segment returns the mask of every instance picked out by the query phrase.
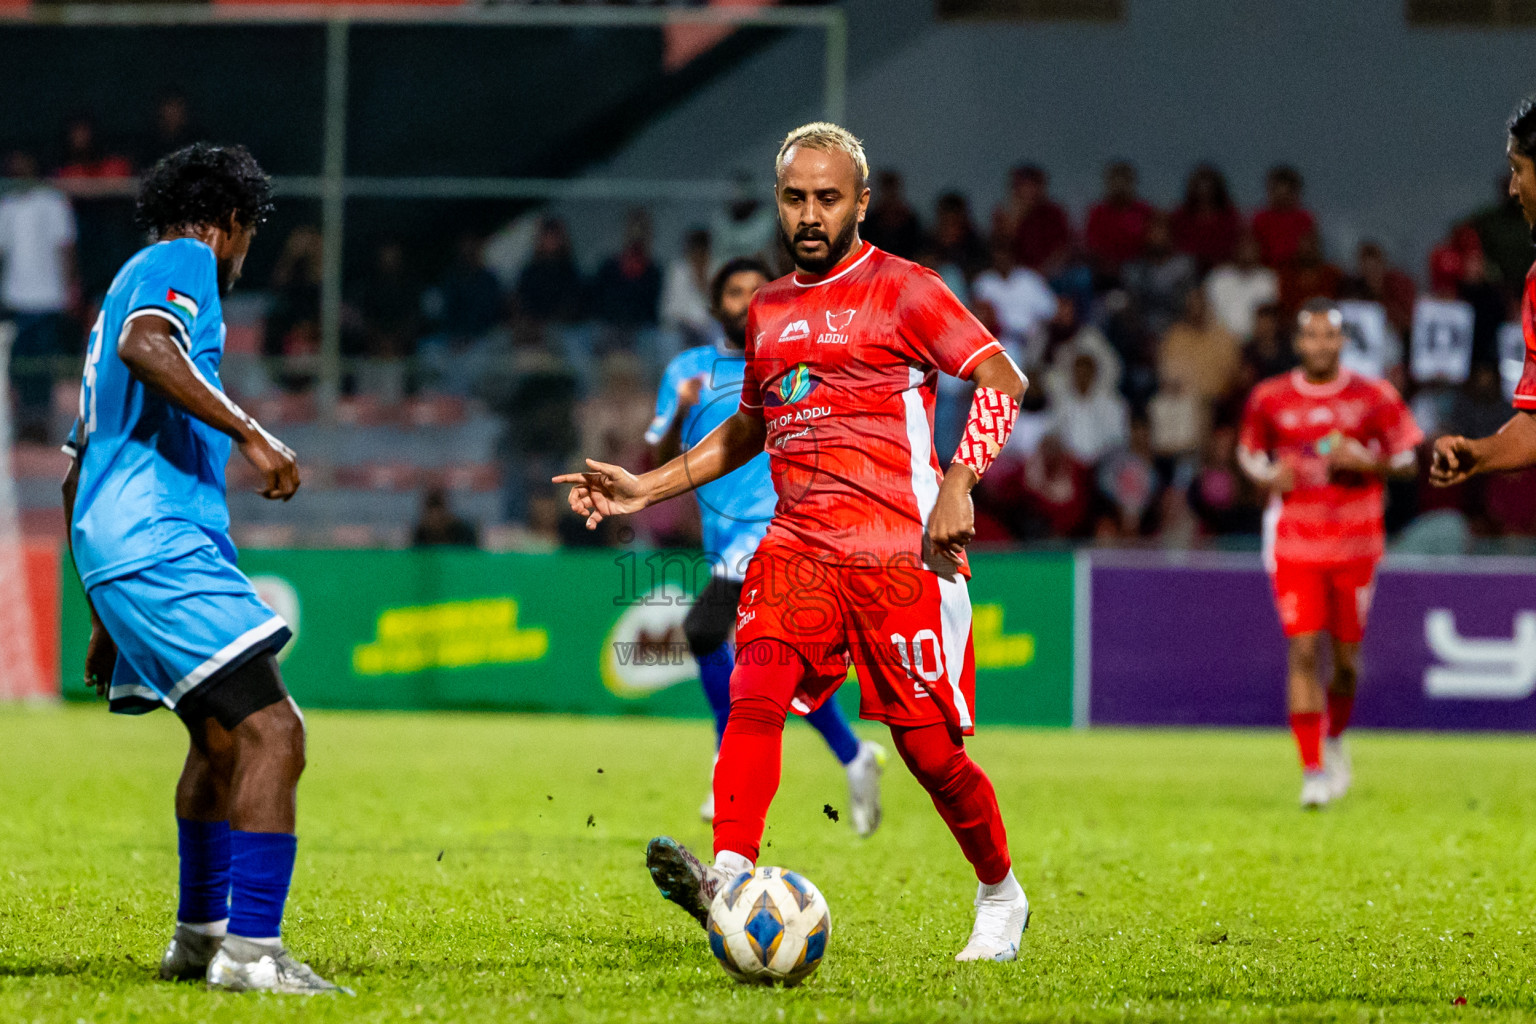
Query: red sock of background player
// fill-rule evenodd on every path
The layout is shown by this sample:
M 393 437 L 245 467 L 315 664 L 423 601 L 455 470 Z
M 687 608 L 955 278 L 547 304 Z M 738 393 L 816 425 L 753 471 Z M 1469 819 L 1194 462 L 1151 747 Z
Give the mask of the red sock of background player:
M 1304 770 L 1308 772 L 1320 771 L 1322 767 L 1321 745 L 1323 728 L 1323 712 L 1292 712 L 1290 716 L 1290 723 Z
M 1328 725 L 1327 734 L 1329 738 L 1337 738 L 1342 735 L 1349 725 L 1355 700 L 1354 694 L 1342 694 L 1330 692 L 1327 697 L 1328 717 Z
M 714 849 L 718 864 L 722 854 L 733 854 L 753 864 L 757 861 L 767 813 L 780 781 L 782 756 L 782 738 L 788 703 L 805 669 L 799 657 L 782 657 L 789 649 L 770 641 L 758 641 L 738 651 L 731 681 L 731 706 L 714 771 L 713 793 L 715 798 Z M 738 861 L 731 862 L 732 870 L 746 867 Z
M 892 727 L 891 732 L 897 750 L 911 772 L 929 793 L 939 813 L 954 835 L 981 882 L 989 886 L 995 885 L 1008 877 L 1011 865 L 1004 825 L 993 787 L 985 773 L 970 759 L 958 737 L 944 724 L 935 724 L 911 728 Z

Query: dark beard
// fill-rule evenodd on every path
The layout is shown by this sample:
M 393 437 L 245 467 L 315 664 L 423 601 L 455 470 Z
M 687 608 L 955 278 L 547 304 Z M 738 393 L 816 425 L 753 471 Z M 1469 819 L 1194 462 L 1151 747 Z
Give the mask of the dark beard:
M 746 320 L 743 318 L 739 320 L 727 320 L 721 319 L 720 322 L 728 347 L 737 350 L 744 350 L 746 343 Z
M 808 263 L 802 262 L 793 245 L 793 240 L 784 230 L 781 221 L 779 229 L 781 244 L 797 268 L 809 275 L 820 276 L 835 267 L 850 251 L 858 223 L 857 219 L 852 219 L 844 230 L 838 235 L 829 239 L 828 254 L 822 259 Z

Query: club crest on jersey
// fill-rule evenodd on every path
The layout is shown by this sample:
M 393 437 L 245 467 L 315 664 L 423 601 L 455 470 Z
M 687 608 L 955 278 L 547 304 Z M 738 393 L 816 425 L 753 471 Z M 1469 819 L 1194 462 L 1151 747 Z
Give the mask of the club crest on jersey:
M 830 311 L 824 313 L 829 331 L 840 332 L 848 327 L 857 311 L 855 308 L 835 313 Z
M 794 404 L 808 397 L 820 383 L 820 379 L 813 374 L 805 363 L 799 363 L 780 378 L 778 382 L 765 394 L 765 406 L 772 407 Z
M 805 339 L 811 335 L 808 320 L 797 320 L 786 326 L 779 338 L 780 343 Z

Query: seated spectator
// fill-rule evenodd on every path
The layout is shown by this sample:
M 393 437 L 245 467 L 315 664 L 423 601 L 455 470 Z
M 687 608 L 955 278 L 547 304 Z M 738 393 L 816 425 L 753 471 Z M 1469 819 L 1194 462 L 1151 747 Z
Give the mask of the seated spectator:
M 440 487 L 431 487 L 424 493 L 421 513 L 413 532 L 412 545 L 417 548 L 446 546 L 457 547 L 479 547 L 479 530 L 475 524 L 455 515 L 451 509 L 446 491 Z
M 314 225 L 301 225 L 293 230 L 285 241 L 269 280 L 273 301 L 265 323 L 263 349 L 265 356 L 282 360 L 275 377 L 286 390 L 302 390 L 313 383 L 320 343 L 319 318 L 323 260 L 323 237 Z
M 1255 311 L 1252 334 L 1243 349 L 1242 356 L 1244 370 L 1240 388 L 1245 391 L 1261 380 L 1290 371 L 1296 364 L 1296 357 L 1292 348 L 1288 328 L 1293 321 L 1285 317 L 1278 304 L 1271 303 L 1260 307 Z
M 763 200 L 763 196 L 772 196 L 773 190 L 753 181 L 749 173 L 738 171 L 735 182 L 736 196 L 721 208 L 711 222 L 713 256 L 720 265 L 739 256 L 761 258 L 771 266 L 779 266 L 774 261 L 782 258 L 782 247 L 778 243 L 779 223 L 775 204 Z
M 159 159 L 194 142 L 206 139 L 208 135 L 193 119 L 189 102 L 185 94 L 174 88 L 161 94 L 156 102 L 150 127 L 139 146 L 137 165 L 146 168 L 153 166 Z
M 971 286 L 972 300 L 988 304 L 995 315 L 999 329 L 998 337 L 1021 366 L 1033 366 L 1043 357 L 1043 327 L 1057 312 L 1057 298 L 1040 274 L 1026 267 L 1016 265 L 1013 251 L 1007 244 L 994 247 L 992 268 L 978 275 Z
M 535 497 L 553 493 L 550 477 L 565 470 L 578 445 L 576 418 L 578 382 L 572 370 L 553 351 L 542 328 L 535 326 L 514 332 L 505 351 L 489 361 L 486 373 L 477 383 L 477 393 L 502 420 L 503 428 L 497 447 L 501 467 L 502 515 L 510 523 L 527 524 Z
M 1240 362 L 1240 349 L 1237 339 L 1210 316 L 1203 291 L 1192 288 L 1187 294 L 1183 316 L 1169 328 L 1163 339 L 1158 366 L 1159 378 L 1165 388 L 1178 381 L 1188 393 L 1210 403 L 1224 398 L 1234 386 Z
M 424 304 L 428 316 L 435 324 L 436 334 L 423 342 L 423 361 L 439 388 L 448 393 L 462 395 L 473 391 L 484 373 L 495 342 L 493 335 L 502 320 L 503 305 L 499 281 L 484 263 L 484 239 L 472 233 L 466 233 L 460 237 L 455 260 L 436 287 L 428 291 Z
M 1364 241 L 1357 250 L 1357 275 L 1345 282 L 1342 291 L 1351 297 L 1380 303 L 1385 309 L 1389 325 L 1401 336 L 1406 337 L 1411 329 L 1413 307 L 1415 300 L 1415 285 L 1408 275 L 1390 266 L 1380 245 L 1372 241 Z M 1526 246 L 1529 250 L 1529 231 L 1526 230 Z
M 1325 260 L 1318 232 L 1312 230 L 1303 235 L 1297 242 L 1294 254 L 1279 270 L 1279 302 L 1288 315 L 1295 316 L 1306 302 L 1314 298 L 1336 299 L 1344 280 L 1342 270 Z
M 132 164 L 126 156 L 106 151 L 100 142 L 94 120 L 89 114 L 80 114 L 71 118 L 65 126 L 63 153 L 54 176 L 56 180 L 73 182 L 91 179 L 107 179 L 131 177 L 133 173 Z
M 906 200 L 902 177 L 896 171 L 884 170 L 877 177 L 871 201 L 860 229 L 861 237 L 887 252 L 908 259 L 915 259 L 923 244 L 924 236 L 918 217 Z
M 1277 301 L 1279 294 L 1278 278 L 1275 271 L 1263 265 L 1259 258 L 1258 244 L 1251 232 L 1245 232 L 1239 242 L 1234 259 L 1215 268 L 1207 278 L 1204 287 L 1209 306 L 1217 321 L 1240 340 L 1246 341 L 1252 335 L 1254 312 L 1260 306 Z
M 1458 296 L 1472 307 L 1474 314 L 1472 358 L 1474 362 L 1495 365 L 1498 359 L 1497 333 L 1505 318 L 1506 292 L 1494 281 L 1498 271 L 1489 265 L 1476 231 L 1469 225 L 1463 224 L 1454 229 L 1449 243 L 1457 249 L 1462 259 L 1461 281 L 1457 290 Z
M 1130 162 L 1116 161 L 1104 169 L 1104 197 L 1090 209 L 1085 230 L 1085 247 L 1095 272 L 1104 277 L 1116 278 L 1124 264 L 1140 257 L 1144 248 L 1149 226 L 1157 211 L 1138 195 L 1136 170 Z
M 1168 381 L 1149 401 L 1147 407 L 1150 452 L 1157 458 L 1165 477 L 1172 478 L 1174 466 L 1200 450 L 1210 429 L 1210 404 L 1191 390 L 1185 380 L 1175 378 Z
M 1303 179 L 1296 169 L 1287 165 L 1278 165 L 1270 170 L 1266 178 L 1267 205 L 1252 216 L 1252 230 L 1258 241 L 1262 262 L 1279 271 L 1295 258 L 1304 238 L 1316 231 L 1315 217 L 1302 206 Z
M 1116 535 L 1127 537 L 1141 536 L 1145 532 L 1146 518 L 1161 488 L 1158 472 L 1153 464 L 1149 425 L 1145 419 L 1139 418 L 1131 423 L 1128 445 L 1104 457 L 1097 468 L 1096 481 L 1099 492 L 1110 505 L 1117 520 Z
M 1217 168 L 1209 164 L 1201 164 L 1193 170 L 1187 182 L 1183 202 L 1170 216 L 1171 242 L 1177 250 L 1193 258 L 1201 274 L 1233 259 L 1243 227 L 1241 216 L 1231 199 L 1225 178 Z
M 989 261 L 987 245 L 974 225 L 967 200 L 962 193 L 950 192 L 940 196 L 936 205 L 934 226 L 931 244 L 936 268 L 953 288 L 952 278 L 957 272 L 961 280 L 968 280 L 987 268 Z
M 592 283 L 591 309 L 599 322 L 614 327 L 632 329 L 653 326 L 657 323 L 662 280 L 660 271 L 651 255 L 651 228 L 649 215 L 643 210 L 635 209 L 628 214 L 623 248 L 601 264 Z
M 1256 534 L 1260 531 L 1261 517 L 1259 501 L 1251 481 L 1239 468 L 1236 461 L 1237 430 L 1230 426 L 1223 426 L 1213 431 L 1205 446 L 1202 460 L 1189 485 L 1187 499 L 1205 535 Z
M 681 347 L 692 347 L 708 343 L 714 325 L 708 295 L 711 264 L 711 240 L 708 230 L 694 229 L 687 233 L 683 254 L 668 267 L 661 297 L 660 321 L 663 328 L 678 333 Z
M 1497 273 L 1496 282 L 1507 290 L 1519 289 L 1531 264 L 1531 232 L 1522 215 L 1518 199 L 1510 194 L 1508 171 L 1494 178 L 1494 195 L 1490 204 L 1473 213 L 1467 221 L 1477 233 L 1484 252 Z
M 1443 428 L 1446 432 L 1471 437 L 1484 437 L 1497 433 L 1510 418 L 1510 409 L 1503 395 L 1498 371 L 1491 364 L 1479 363 L 1474 365 L 1466 384 L 1457 391 L 1449 409 Z
M 1193 258 L 1173 248 L 1168 218 L 1158 214 L 1149 226 L 1143 258 L 1126 265 L 1122 274 L 1125 290 L 1146 329 L 1159 337 L 1179 315 L 1185 304 L 1186 295 L 1196 286 L 1197 272 Z
M 581 275 L 572 252 L 571 242 L 564 222 L 558 218 L 546 217 L 539 224 L 531 257 L 518 274 L 515 292 L 522 314 L 538 322 L 570 322 L 579 319 L 582 314 L 582 286 Z
M 1049 354 L 1049 365 L 1040 383 L 1047 394 L 1063 394 L 1071 389 L 1074 371 L 1073 365 L 1078 355 L 1088 355 L 1096 361 L 1098 384 L 1113 390 L 1119 390 L 1123 371 L 1121 357 L 1101 330 L 1092 324 L 1083 322 L 1079 314 L 1080 304 L 1065 295 L 1058 299 L 1056 315 L 1046 324 L 1046 350 Z
M 1065 210 L 1048 196 L 1048 177 L 1043 169 L 1032 164 L 1013 169 L 1007 200 L 996 209 L 993 218 L 993 245 L 1011 245 L 1016 262 L 1048 277 L 1057 271 L 1072 252 L 1073 233 Z
M 398 240 L 388 240 L 378 247 L 371 272 L 357 288 L 353 299 L 361 325 L 362 335 L 360 349 L 355 354 L 372 358 L 395 359 L 413 354 L 421 323 L 421 286 L 406 270 L 405 247 Z
M 1092 466 L 1110 452 L 1125 445 L 1129 437 L 1129 409 L 1123 396 L 1100 380 L 1098 363 L 1090 354 L 1080 354 L 1073 360 L 1071 386 L 1061 393 L 1051 395 L 1054 431 L 1073 458 L 1084 466 Z
M 1021 490 L 1019 507 L 1028 520 L 1021 532 L 1026 537 L 1076 537 L 1085 526 L 1092 502 L 1087 470 L 1074 459 L 1057 435 L 1050 434 L 1042 438 L 1033 457 L 1025 461 L 1020 479 Z

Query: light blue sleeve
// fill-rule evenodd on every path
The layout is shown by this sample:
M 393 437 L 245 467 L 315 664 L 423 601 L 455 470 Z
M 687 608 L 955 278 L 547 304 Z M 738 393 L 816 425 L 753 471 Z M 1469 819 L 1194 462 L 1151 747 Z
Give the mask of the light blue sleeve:
M 648 444 L 656 444 L 666 435 L 677 415 L 679 406 L 678 388 L 684 377 L 684 361 L 688 353 L 681 353 L 670 361 L 663 374 L 658 390 L 654 415 L 645 434 L 645 439 Z
M 188 238 L 155 245 L 134 270 L 134 280 L 128 296 L 124 326 L 138 315 L 152 312 L 162 315 L 180 328 L 179 339 L 184 347 L 189 349 L 199 315 L 215 306 L 217 297 L 217 270 L 214 255 L 206 245 Z

